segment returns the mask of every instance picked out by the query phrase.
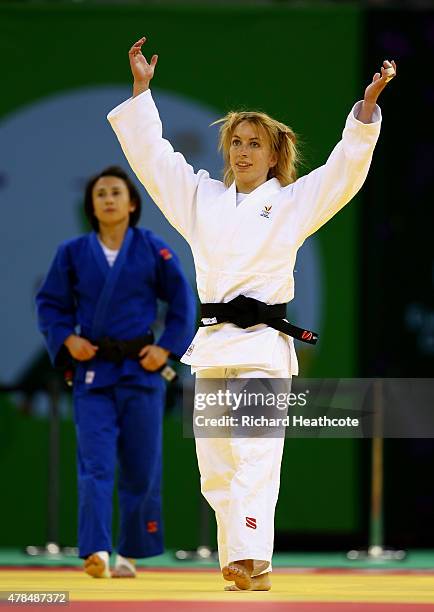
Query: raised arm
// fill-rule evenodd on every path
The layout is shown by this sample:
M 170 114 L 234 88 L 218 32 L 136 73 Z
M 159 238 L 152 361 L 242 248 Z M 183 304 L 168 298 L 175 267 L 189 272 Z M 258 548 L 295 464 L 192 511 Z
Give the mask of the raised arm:
M 133 90 L 133 97 L 121 104 L 109 113 L 108 118 L 118 138 L 129 164 L 152 198 L 169 221 L 188 241 L 194 221 L 196 194 L 200 180 L 208 177 L 208 173 L 202 170 L 196 174 L 180 153 L 175 153 L 170 143 L 163 138 L 161 121 L 149 89 L 149 84 L 154 75 L 157 59 L 155 54 L 149 63 L 140 50 L 146 39 L 142 38 L 131 47 L 129 54 L 130 65 L 134 81 Z
M 158 55 L 153 55 L 149 64 L 141 51 L 142 46 L 146 41 L 146 37 L 141 37 L 131 48 L 129 52 L 129 58 L 131 70 L 134 79 L 133 88 L 133 98 L 149 89 L 149 85 L 154 75 L 155 68 L 158 60 Z
M 335 146 L 326 163 L 286 188 L 295 196 L 300 243 L 324 224 L 355 196 L 365 181 L 370 165 L 374 149 L 380 133 L 381 112 L 377 104 L 377 99 L 390 80 L 396 73 L 396 64 L 385 61 L 380 73 L 375 73 L 371 82 L 366 89 L 363 100 L 355 104 L 347 119 L 341 141 Z
M 365 90 L 364 98 L 357 119 L 363 123 L 367 124 L 372 122 L 372 116 L 379 96 L 386 86 L 389 81 L 396 76 L 396 64 L 393 59 L 392 62 L 385 60 L 381 69 L 381 74 L 377 72 L 374 75 L 372 81 Z

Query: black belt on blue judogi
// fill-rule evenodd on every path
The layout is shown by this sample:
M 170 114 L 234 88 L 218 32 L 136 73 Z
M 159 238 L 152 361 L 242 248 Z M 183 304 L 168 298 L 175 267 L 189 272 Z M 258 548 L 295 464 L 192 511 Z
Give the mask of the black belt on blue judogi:
M 153 343 L 154 337 L 152 330 L 145 335 L 128 340 L 121 340 L 104 337 L 95 341 L 94 344 L 99 347 L 98 353 L 96 355 L 97 358 L 113 362 L 118 364 L 122 363 L 124 359 L 137 359 L 141 350 L 143 347 Z
M 105 337 L 91 342 L 100 348 L 99 349 L 95 358 L 112 362 L 120 366 L 125 359 L 139 359 L 141 350 L 145 346 L 153 344 L 154 340 L 154 333 L 151 331 L 144 335 L 128 340 L 121 340 Z M 64 380 L 68 387 L 72 387 L 76 362 L 67 354 L 67 361 L 64 366 Z M 163 378 L 170 382 L 177 379 L 177 373 L 171 366 L 164 364 L 157 370 Z M 177 356 L 170 354 L 171 358 L 175 358 Z
M 244 329 L 259 324 L 265 324 L 298 340 L 311 344 L 316 344 L 318 339 L 318 334 L 312 331 L 293 325 L 286 320 L 286 303 L 270 305 L 255 299 L 241 295 L 226 303 L 207 303 L 201 304 L 201 326 L 207 327 L 223 323 L 232 323 Z

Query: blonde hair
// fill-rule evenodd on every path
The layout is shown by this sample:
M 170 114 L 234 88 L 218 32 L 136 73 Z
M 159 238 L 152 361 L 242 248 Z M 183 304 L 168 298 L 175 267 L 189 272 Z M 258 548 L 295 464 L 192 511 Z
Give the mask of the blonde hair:
M 297 136 L 291 128 L 262 112 L 252 111 L 230 111 L 225 116 L 210 125 L 222 124 L 219 129 L 219 151 L 222 151 L 224 162 L 224 172 L 223 181 L 228 188 L 234 180 L 234 175 L 230 163 L 229 151 L 234 130 L 241 122 L 246 121 L 263 128 L 268 137 L 272 152 L 277 153 L 277 162 L 275 166 L 270 168 L 267 179 L 275 177 L 281 185 L 285 186 L 295 181 L 297 177 L 296 170 L 297 165 L 300 161 L 300 153 L 297 147 Z

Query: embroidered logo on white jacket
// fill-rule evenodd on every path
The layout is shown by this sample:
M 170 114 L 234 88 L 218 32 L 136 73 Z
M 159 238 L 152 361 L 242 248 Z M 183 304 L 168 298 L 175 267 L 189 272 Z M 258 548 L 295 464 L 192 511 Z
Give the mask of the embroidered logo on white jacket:
M 260 216 L 269 219 L 270 217 L 271 212 L 272 208 L 272 205 L 267 206 L 266 204 L 260 214 Z

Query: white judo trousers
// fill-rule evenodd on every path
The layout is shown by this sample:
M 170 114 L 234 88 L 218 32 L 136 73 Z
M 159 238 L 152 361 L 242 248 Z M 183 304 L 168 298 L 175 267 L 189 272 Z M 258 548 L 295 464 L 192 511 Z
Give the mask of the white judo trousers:
M 196 436 L 196 449 L 201 481 L 201 492 L 216 514 L 219 562 L 221 568 L 234 561 L 245 559 L 254 559 L 253 576 L 272 570 L 271 562 L 274 544 L 274 515 L 279 492 L 281 463 L 284 445 L 284 429 L 279 437 L 255 436 L 240 437 L 235 434 L 220 438 Z M 283 334 L 279 340 L 273 365 L 281 365 L 280 369 L 218 368 L 200 368 L 196 370 L 197 383 L 196 388 L 212 390 L 212 380 L 204 387 L 199 384 L 207 379 L 218 379 L 216 387 L 224 387 L 234 392 L 240 390 L 239 379 L 258 378 L 278 378 L 287 380 L 287 393 L 290 392 L 291 378 L 287 377 L 290 370 L 290 352 Z

